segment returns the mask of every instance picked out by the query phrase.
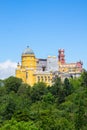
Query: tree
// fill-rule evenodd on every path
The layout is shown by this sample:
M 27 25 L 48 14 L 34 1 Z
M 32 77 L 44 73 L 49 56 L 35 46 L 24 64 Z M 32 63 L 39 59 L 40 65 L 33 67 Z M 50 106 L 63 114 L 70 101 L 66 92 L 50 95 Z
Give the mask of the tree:
M 32 121 L 26 122 L 22 121 L 18 122 L 14 119 L 10 120 L 9 119 L 6 123 L 5 121 L 5 125 L 4 123 L 0 128 L 0 130 L 39 130 Z
M 20 79 L 12 76 L 10 77 L 6 79 L 5 79 L 4 83 L 5 81 L 5 86 L 7 90 L 8 93 L 12 91 L 14 91 L 16 94 L 19 88 L 22 83 L 22 79 Z
M 73 124 L 65 118 L 63 117 L 61 117 L 58 121 L 57 119 L 55 124 L 56 126 L 55 130 L 75 130 L 73 128 Z
M 87 87 L 87 71 L 86 70 L 82 73 L 81 78 L 81 86 L 86 87 Z
M 42 100 L 46 103 L 52 104 L 53 102 L 54 104 L 55 99 L 53 95 L 49 92 L 50 93 L 48 93 L 45 95 L 44 95 Z
M 31 92 L 31 96 L 32 102 L 38 101 L 41 100 L 43 95 L 46 94 L 47 91 L 46 84 L 42 82 L 35 84 L 32 88 Z
M 59 93 L 57 98 L 56 99 L 57 104 L 58 102 L 58 105 L 64 102 L 65 100 L 65 92 L 62 88 Z
M 72 83 L 71 85 L 68 78 L 65 78 L 64 83 L 64 87 L 65 95 L 67 96 L 71 94 L 73 90 Z
M 79 99 L 79 102 L 77 111 L 75 115 L 75 130 L 83 130 L 84 125 L 85 121 L 84 123 L 85 119 L 85 113 L 83 105 L 83 103 L 82 99 Z
M 10 120 L 12 117 L 15 111 L 16 106 L 15 102 L 11 99 L 9 99 L 9 101 L 2 115 L 3 120 Z
M 18 90 L 17 93 L 19 96 L 24 96 L 28 98 L 29 95 L 30 97 L 31 90 L 31 86 L 30 86 L 27 84 L 24 83 L 20 85 Z
M 52 87 L 51 86 L 50 91 L 55 97 L 59 97 L 58 96 L 62 88 L 62 84 L 61 79 L 62 78 L 58 77 L 54 80 L 54 83 Z

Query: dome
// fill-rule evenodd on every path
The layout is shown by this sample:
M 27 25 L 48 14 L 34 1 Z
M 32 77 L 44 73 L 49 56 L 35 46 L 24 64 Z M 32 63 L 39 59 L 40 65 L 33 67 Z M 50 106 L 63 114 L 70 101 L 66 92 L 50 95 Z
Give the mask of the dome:
M 27 47 L 24 51 L 23 54 L 34 54 L 33 50 L 29 48 L 29 46 L 27 46 Z

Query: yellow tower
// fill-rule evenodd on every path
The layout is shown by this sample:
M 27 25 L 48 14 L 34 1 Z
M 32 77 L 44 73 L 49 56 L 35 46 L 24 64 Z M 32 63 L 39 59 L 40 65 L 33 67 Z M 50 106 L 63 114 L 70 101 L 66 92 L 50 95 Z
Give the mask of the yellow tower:
M 27 47 L 22 54 L 21 61 L 21 65 L 18 64 L 16 71 L 16 77 L 20 78 L 26 83 L 30 84 L 32 86 L 35 82 L 35 78 L 34 73 L 36 69 L 36 60 L 34 52 L 31 50 L 33 49 L 31 49 L 28 47 Z

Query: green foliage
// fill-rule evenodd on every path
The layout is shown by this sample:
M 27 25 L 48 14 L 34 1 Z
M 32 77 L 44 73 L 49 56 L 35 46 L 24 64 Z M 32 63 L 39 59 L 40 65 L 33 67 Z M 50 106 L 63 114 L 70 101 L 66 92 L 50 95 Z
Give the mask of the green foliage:
M 87 88 L 87 71 L 84 71 L 81 76 L 81 84 L 82 86 Z
M 0 97 L 5 95 L 6 94 L 6 90 L 5 87 L 0 87 Z
M 2 115 L 3 116 L 3 120 L 10 120 L 13 115 L 15 111 L 15 108 L 16 106 L 14 101 L 10 99 L 8 102 L 7 106 L 6 106 L 4 111 Z
M 87 122 L 86 124 L 87 116 L 87 82 L 87 74 L 85 71 L 81 76 L 80 78 L 65 79 L 63 83 L 59 77 L 56 78 L 53 85 L 49 87 L 47 87 L 45 83 L 38 83 L 36 84 L 32 87 L 26 84 L 22 83 L 22 80 L 14 77 L 10 77 L 7 79 L 3 80 L 4 85 L 0 87 L 0 130 L 87 130 Z
M 73 88 L 73 91 L 75 91 L 79 89 L 81 85 L 81 81 L 80 80 L 82 79 L 78 78 L 73 78 L 72 80 L 72 77 L 69 81 Z
M 59 109 L 63 110 L 67 112 L 73 112 L 73 102 L 69 101 L 67 101 L 63 103 L 59 106 Z
M 32 87 L 31 94 L 32 103 L 33 102 L 41 100 L 43 95 L 47 92 L 46 85 L 45 83 L 41 82 L 40 82 L 36 84 Z
M 50 93 L 48 93 L 45 95 L 44 95 L 42 100 L 47 103 L 51 103 L 50 104 L 54 103 L 55 99 L 53 95 L 49 92 Z
M 62 118 L 57 121 L 56 122 L 56 130 L 74 130 L 74 125 L 69 121 L 65 118 L 64 117 Z
M 78 130 L 83 130 L 84 124 L 85 126 L 85 112 L 84 108 L 83 104 L 84 106 L 82 99 L 79 100 L 78 108 L 75 115 L 75 129 Z
M 62 83 L 60 78 L 58 76 L 54 81 L 54 83 L 52 87 L 51 85 L 50 91 L 55 97 L 59 97 L 58 96 L 62 88 Z
M 38 130 L 34 124 L 33 122 L 23 122 L 25 121 L 18 122 L 14 119 L 11 120 L 6 122 L 5 123 L 0 129 L 1 130 Z
M 68 78 L 65 78 L 64 82 L 64 86 L 65 94 L 66 96 L 70 95 L 73 91 L 73 89 L 72 85 L 69 80 Z
M 18 78 L 12 76 L 10 77 L 4 81 L 5 85 L 7 89 L 7 91 L 8 93 L 12 91 L 14 91 L 16 94 L 19 88 L 22 83 L 22 80 Z
M 17 93 L 19 96 L 27 97 L 30 96 L 31 92 L 31 88 L 28 84 L 24 84 L 24 83 L 20 85 L 18 90 Z
M 60 89 L 59 95 L 57 96 L 56 101 L 58 105 L 64 102 L 65 100 L 65 93 L 64 89 Z

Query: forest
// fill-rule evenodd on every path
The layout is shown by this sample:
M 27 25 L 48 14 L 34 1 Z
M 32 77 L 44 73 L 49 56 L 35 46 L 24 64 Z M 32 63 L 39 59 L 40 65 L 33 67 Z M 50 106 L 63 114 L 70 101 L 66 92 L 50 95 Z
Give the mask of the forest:
M 77 78 L 77 77 L 66 78 L 63 82 L 60 77 L 56 77 L 54 81 L 52 86 L 46 86 L 46 84 L 42 82 L 33 85 L 32 87 L 27 84 L 24 84 L 21 79 L 12 76 L 6 79 L 2 80 L 0 80 L 0 130 L 87 130 L 87 71 L 84 71 L 81 75 L 81 76 Z

